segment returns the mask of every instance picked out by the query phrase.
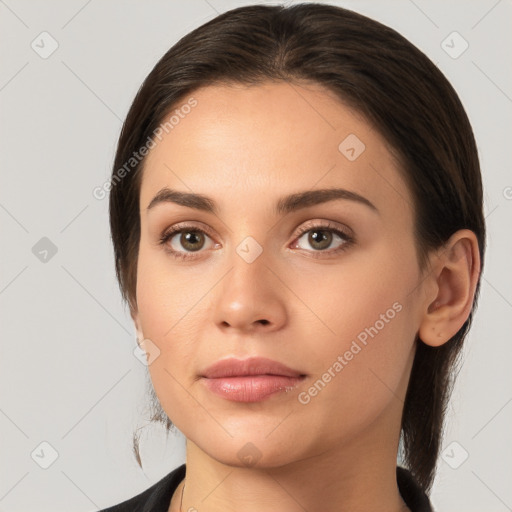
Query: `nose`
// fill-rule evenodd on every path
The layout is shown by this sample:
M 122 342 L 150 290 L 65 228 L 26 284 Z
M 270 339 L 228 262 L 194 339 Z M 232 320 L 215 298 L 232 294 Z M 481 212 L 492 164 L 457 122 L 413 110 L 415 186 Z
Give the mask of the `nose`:
M 290 291 L 285 285 L 286 281 L 279 271 L 270 267 L 264 253 L 260 254 L 254 261 L 248 262 L 242 257 L 235 253 L 232 259 L 232 264 L 229 271 L 217 288 L 214 298 L 214 321 L 223 330 L 230 329 L 242 332 L 268 332 L 280 329 L 287 323 L 287 310 L 286 306 Z

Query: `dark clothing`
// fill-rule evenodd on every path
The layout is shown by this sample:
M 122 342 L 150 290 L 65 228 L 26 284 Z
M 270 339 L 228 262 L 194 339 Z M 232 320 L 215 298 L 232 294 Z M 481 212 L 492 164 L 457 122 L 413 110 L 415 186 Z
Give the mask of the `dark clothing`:
M 182 464 L 159 481 L 138 495 L 119 504 L 100 511 L 98 512 L 167 512 L 170 504 L 173 493 L 185 476 L 186 470 L 186 464 Z M 397 480 L 399 491 L 404 501 L 412 512 L 434 512 L 429 499 L 413 478 L 411 474 L 407 469 L 397 466 Z

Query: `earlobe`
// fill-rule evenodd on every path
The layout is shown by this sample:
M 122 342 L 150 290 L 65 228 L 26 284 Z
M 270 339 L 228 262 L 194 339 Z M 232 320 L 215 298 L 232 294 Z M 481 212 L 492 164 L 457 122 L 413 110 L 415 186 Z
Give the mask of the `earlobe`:
M 466 321 L 472 309 L 476 287 L 480 272 L 480 262 L 478 242 L 476 236 L 472 231 L 465 229 L 456 232 L 436 255 L 437 261 L 432 267 L 429 283 L 436 291 L 434 296 L 430 295 L 425 301 L 423 317 L 419 329 L 419 337 L 426 345 L 439 347 L 448 341 L 456 334 Z

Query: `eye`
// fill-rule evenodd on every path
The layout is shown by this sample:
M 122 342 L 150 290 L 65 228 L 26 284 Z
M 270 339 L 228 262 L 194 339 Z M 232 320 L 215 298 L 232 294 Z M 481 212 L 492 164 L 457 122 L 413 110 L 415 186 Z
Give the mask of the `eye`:
M 318 224 L 311 226 L 304 226 L 299 232 L 297 240 L 293 247 L 294 248 L 304 249 L 311 253 L 308 248 L 301 244 L 301 239 L 304 239 L 306 244 L 313 248 L 313 252 L 322 253 L 322 256 L 318 255 L 313 255 L 313 257 L 322 257 L 324 254 L 327 255 L 335 254 L 348 248 L 354 241 L 353 237 L 335 225 L 329 223 L 325 224 Z M 333 243 L 339 245 L 331 251 L 326 251 Z
M 325 224 L 310 224 L 302 227 L 296 237 L 291 248 L 301 249 L 315 253 L 312 257 L 321 257 L 335 254 L 346 249 L 354 242 L 354 237 L 335 225 L 329 222 Z M 199 253 L 205 246 L 206 241 L 209 239 L 211 243 L 209 248 L 221 246 L 212 241 L 207 231 L 192 225 L 188 225 L 178 224 L 165 231 L 161 236 L 159 240 L 159 244 L 165 246 L 165 250 L 173 257 L 181 259 L 196 258 L 195 253 Z M 304 247 L 300 241 L 304 238 L 313 250 Z M 333 250 L 326 251 L 333 243 L 338 243 L 338 247 Z M 308 234 L 307 240 L 304 235 Z
M 197 252 L 204 248 L 206 238 L 210 238 L 206 231 L 195 226 L 177 225 L 164 232 L 159 241 L 160 244 L 166 246 L 166 251 L 170 253 L 173 257 L 184 259 L 195 257 L 194 252 Z M 187 251 L 184 252 L 181 251 L 179 245 Z

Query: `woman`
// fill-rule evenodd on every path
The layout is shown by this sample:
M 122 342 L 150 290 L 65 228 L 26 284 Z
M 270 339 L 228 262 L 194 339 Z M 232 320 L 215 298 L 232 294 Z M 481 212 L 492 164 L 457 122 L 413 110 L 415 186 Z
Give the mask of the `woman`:
M 431 60 L 394 30 L 350 10 L 321 4 L 298 4 L 290 7 L 255 5 L 229 10 L 185 36 L 164 55 L 143 83 L 126 118 L 118 145 L 110 189 L 110 217 L 118 281 L 137 329 L 138 343 L 146 351 L 157 413 L 154 418 L 178 429 L 186 436 L 186 462 L 144 492 L 106 511 L 335 511 L 378 510 L 384 512 L 433 510 L 429 497 L 441 445 L 444 412 L 454 382 L 453 368 L 471 323 L 478 296 L 485 249 L 485 230 L 479 162 L 471 126 L 455 91 Z M 397 466 L 399 442 L 404 466 Z

